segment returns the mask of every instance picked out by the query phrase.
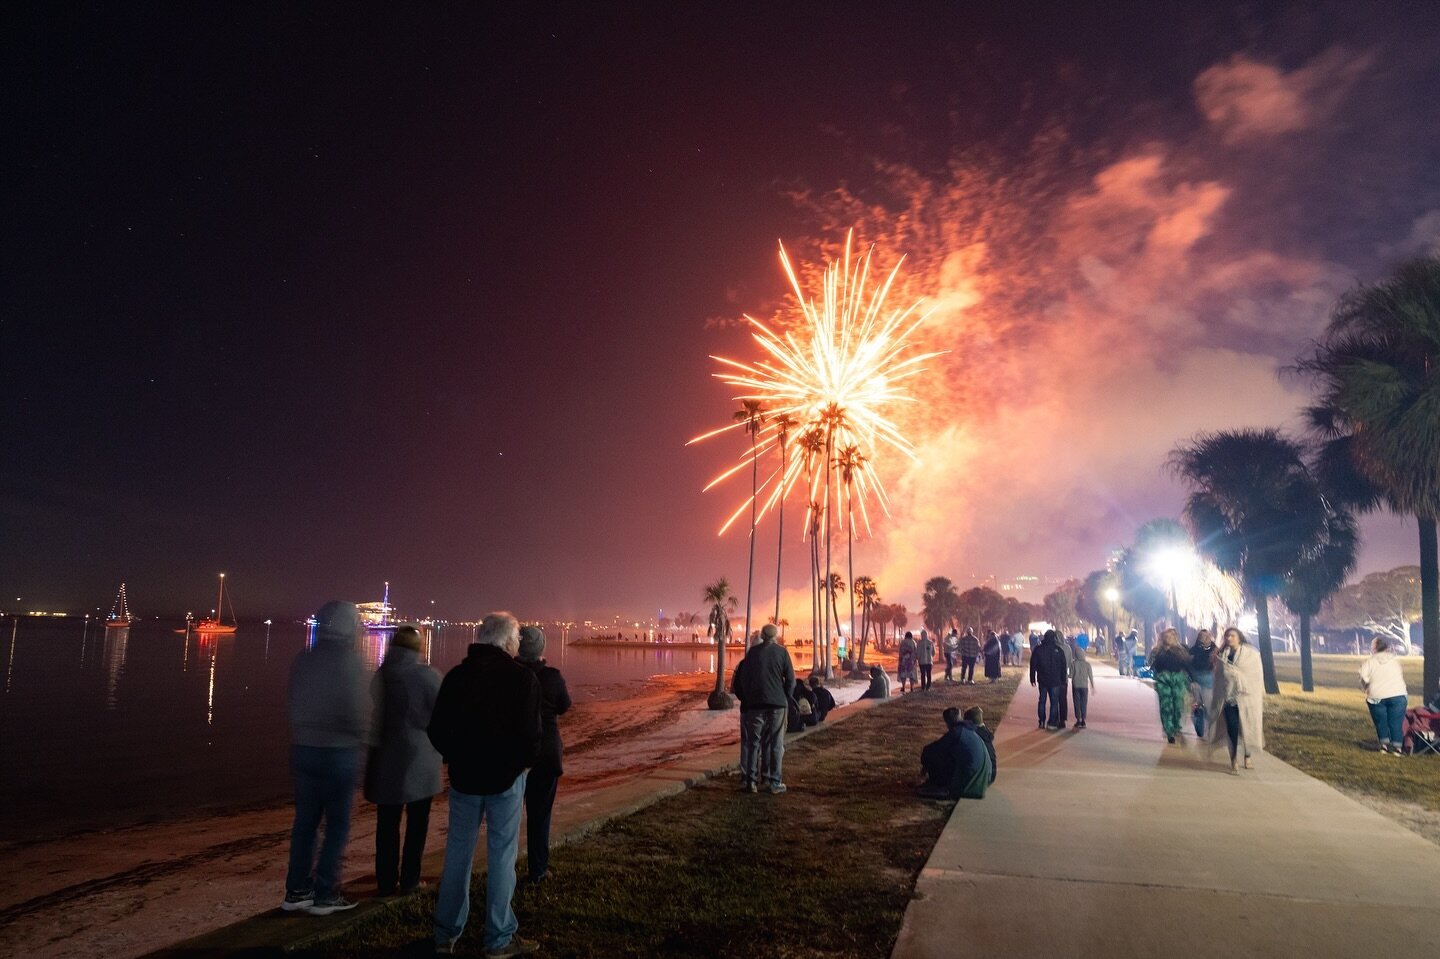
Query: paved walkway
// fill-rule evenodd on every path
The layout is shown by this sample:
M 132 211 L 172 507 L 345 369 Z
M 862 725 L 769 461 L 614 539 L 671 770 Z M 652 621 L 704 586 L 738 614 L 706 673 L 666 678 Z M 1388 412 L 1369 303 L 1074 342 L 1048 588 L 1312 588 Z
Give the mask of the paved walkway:
M 1223 750 L 1211 760 L 1190 736 L 1170 747 L 1161 734 L 1152 688 L 1096 661 L 1088 729 L 1048 732 L 1036 729 L 1034 690 L 1023 681 L 995 739 L 1000 775 L 984 802 L 959 802 L 920 876 L 892 958 L 946 957 L 1145 957 L 1412 956 L 1432 953 L 1440 935 L 1434 883 L 1440 879 L 1440 848 L 1271 756 L 1256 755 L 1255 769 L 1232 776 Z

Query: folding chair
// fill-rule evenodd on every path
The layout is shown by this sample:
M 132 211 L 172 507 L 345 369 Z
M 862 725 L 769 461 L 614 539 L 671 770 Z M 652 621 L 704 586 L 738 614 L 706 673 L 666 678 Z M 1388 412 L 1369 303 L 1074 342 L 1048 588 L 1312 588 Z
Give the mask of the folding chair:
M 1434 712 L 1422 707 L 1407 710 L 1405 720 L 1405 738 L 1412 756 L 1417 755 L 1428 754 L 1440 756 L 1440 712 Z

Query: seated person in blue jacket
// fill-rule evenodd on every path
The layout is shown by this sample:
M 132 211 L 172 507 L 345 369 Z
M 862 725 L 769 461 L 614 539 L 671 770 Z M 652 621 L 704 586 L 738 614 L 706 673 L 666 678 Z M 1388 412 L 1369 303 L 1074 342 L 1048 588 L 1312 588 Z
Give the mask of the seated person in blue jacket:
M 985 742 L 978 733 L 974 723 L 961 720 L 958 709 L 950 707 L 941 714 L 948 728 L 944 736 L 922 749 L 921 758 L 927 781 L 917 790 L 923 798 L 952 799 L 969 798 L 982 799 L 994 775 L 994 767 Z

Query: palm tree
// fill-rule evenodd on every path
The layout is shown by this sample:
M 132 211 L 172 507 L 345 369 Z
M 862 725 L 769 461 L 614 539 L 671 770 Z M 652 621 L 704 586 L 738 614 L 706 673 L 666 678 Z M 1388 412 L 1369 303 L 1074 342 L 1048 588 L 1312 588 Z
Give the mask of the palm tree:
M 853 484 L 855 472 L 864 464 L 865 458 L 860 452 L 858 447 L 852 444 L 840 450 L 837 461 L 837 465 L 844 488 L 846 509 L 847 574 L 854 583 L 853 560 L 853 534 L 854 530 L 853 507 Z M 853 590 L 850 595 L 850 634 L 853 642 L 855 634 L 855 595 Z
M 1311 652 L 1311 620 L 1320 610 L 1322 604 L 1343 585 L 1356 566 L 1359 536 L 1355 518 L 1350 511 L 1327 500 L 1323 534 L 1317 543 L 1301 557 L 1300 563 L 1293 569 L 1282 590 L 1283 604 L 1300 618 L 1300 653 L 1302 688 L 1306 693 L 1314 690 Z
M 809 541 L 812 626 L 811 636 L 812 654 L 812 671 L 820 668 L 819 650 L 821 613 L 819 559 L 819 539 L 821 516 L 821 504 L 813 498 L 814 490 L 813 471 L 824 450 L 824 432 L 818 425 L 804 432 L 799 441 L 805 457 L 808 520 L 807 537 Z
M 1324 500 L 1304 461 L 1300 445 L 1273 428 L 1202 433 L 1171 452 L 1169 467 L 1194 487 L 1185 504 L 1185 515 L 1200 551 L 1222 570 L 1236 576 L 1256 608 L 1258 641 L 1267 693 L 1278 694 L 1270 632 L 1268 600 L 1282 590 L 1286 578 L 1319 543 L 1325 526 Z
M 831 477 L 834 466 L 834 445 L 837 432 L 845 425 L 846 417 L 845 410 L 833 401 L 821 411 L 820 418 L 824 433 L 825 498 L 824 521 L 825 559 L 825 585 L 828 590 L 839 575 L 832 573 L 831 552 Z M 826 679 L 833 677 L 830 652 L 832 633 L 830 613 L 835 609 L 833 589 L 831 592 L 831 601 L 826 610 L 825 637 L 826 659 L 823 668 Z M 838 610 L 834 622 L 838 623 Z
M 957 618 L 959 603 L 959 596 L 951 580 L 947 577 L 936 576 L 926 582 L 922 596 L 922 620 L 926 628 L 937 634 Z
M 1161 565 L 1163 557 L 1195 549 L 1192 538 L 1180 523 L 1171 518 L 1156 518 L 1145 523 L 1136 530 L 1134 544 L 1123 552 L 1116 565 L 1116 571 L 1121 580 L 1122 604 L 1144 624 L 1143 653 L 1149 655 L 1156 632 L 1155 624 L 1165 619 L 1172 604 L 1171 591 L 1156 584 L 1156 567 Z
M 780 604 L 783 562 L 784 522 L 784 496 L 788 465 L 788 438 L 790 430 L 799 424 L 788 414 L 782 413 L 772 418 L 772 423 L 776 429 L 781 462 L 778 477 L 778 492 L 777 501 L 778 518 L 776 588 L 774 617 L 778 620 L 780 613 Z
M 872 619 L 872 611 L 879 602 L 878 589 L 872 577 L 862 576 L 852 580 L 852 603 L 857 597 L 860 601 L 862 614 L 859 647 L 859 655 L 856 662 L 863 665 L 866 646 L 870 626 Z
M 1437 523 L 1440 519 L 1440 256 L 1432 255 L 1404 263 L 1385 281 L 1348 292 L 1337 302 L 1323 338 L 1312 354 L 1299 359 L 1293 369 L 1311 379 L 1319 388 L 1319 400 L 1308 412 L 1313 430 L 1326 442 L 1318 461 L 1328 486 L 1341 489 L 1349 506 L 1366 513 L 1384 505 L 1395 513 L 1414 516 L 1418 524 L 1424 669 L 1423 691 L 1430 692 L 1440 685 L 1440 551 L 1437 546 Z
M 891 646 L 895 642 L 901 630 L 903 630 L 908 623 L 908 612 L 907 607 L 903 604 L 892 604 L 890 608 L 891 612 L 890 620 L 892 628 L 891 633 Z
M 877 631 L 877 645 L 882 651 L 885 647 L 885 639 L 886 627 L 891 621 L 896 607 L 891 604 L 880 603 L 877 596 L 875 605 L 870 615 L 871 619 Z
M 745 615 L 745 644 L 748 648 L 750 642 L 755 541 L 758 471 L 757 442 L 759 429 L 765 417 L 762 404 L 758 400 L 744 399 L 740 410 L 735 411 L 733 415 L 736 422 L 743 423 L 747 434 L 750 438 L 752 458 L 752 495 L 750 501 L 749 563 L 748 567 Z
M 731 633 L 729 612 L 736 610 L 738 603 L 727 578 L 722 576 L 715 583 L 703 587 L 702 601 L 710 606 L 708 633 L 714 635 L 717 646 L 716 671 L 716 684 L 708 699 L 708 705 L 711 710 L 729 709 L 734 707 L 734 699 L 725 689 L 725 667 L 726 645 Z

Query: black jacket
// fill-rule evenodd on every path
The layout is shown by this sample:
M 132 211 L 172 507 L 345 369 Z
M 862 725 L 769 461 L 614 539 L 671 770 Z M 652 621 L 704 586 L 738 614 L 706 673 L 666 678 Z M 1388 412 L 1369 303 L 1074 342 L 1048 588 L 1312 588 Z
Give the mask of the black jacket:
M 816 707 L 817 721 L 823 721 L 828 713 L 836 707 L 836 702 L 830 691 L 822 686 L 810 688 L 815 701 Z
M 1188 651 L 1178 647 L 1157 649 L 1152 655 L 1151 667 L 1154 672 L 1184 673 L 1188 676 L 1192 675 L 1192 661 Z
M 795 682 L 793 665 L 786 649 L 772 642 L 756 644 L 747 652 L 733 679 L 734 690 L 741 703 L 742 711 L 788 707 Z
M 1062 686 L 1066 683 L 1068 676 L 1066 657 L 1056 642 L 1047 640 L 1042 642 L 1032 651 L 1030 663 L 1030 680 L 1041 686 L 1050 687 Z
M 565 680 L 559 670 L 541 661 L 521 663 L 535 674 L 540 684 L 542 724 L 543 728 L 540 755 L 533 768 L 536 772 L 556 776 L 563 774 L 563 747 L 558 725 L 558 716 L 564 714 L 572 705 Z
M 537 762 L 542 736 L 540 684 L 533 672 L 510 657 L 503 649 L 489 645 L 471 644 L 466 658 L 444 677 L 427 732 L 431 741 L 449 766 L 451 788 L 470 795 L 492 795 L 509 789 L 519 774 Z

